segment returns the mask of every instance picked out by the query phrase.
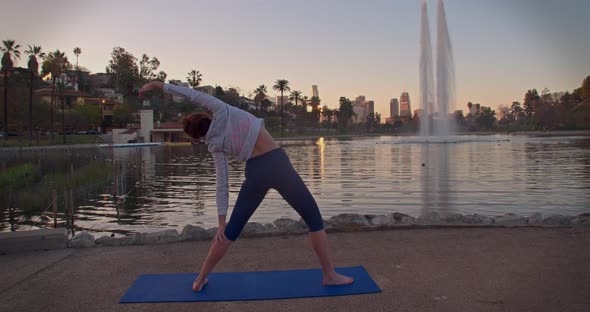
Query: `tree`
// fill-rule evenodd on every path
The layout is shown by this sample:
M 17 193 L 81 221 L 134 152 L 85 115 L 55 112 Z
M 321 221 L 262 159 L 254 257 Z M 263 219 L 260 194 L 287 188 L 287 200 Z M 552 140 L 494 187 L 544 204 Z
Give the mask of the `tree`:
M 80 48 L 79 47 L 75 47 L 77 48 L 74 48 L 73 52 L 76 56 L 76 69 L 78 72 L 79 68 L 78 63 L 79 56 L 82 52 Z
M 264 98 L 261 102 L 261 112 L 264 114 L 272 104 L 272 102 L 268 99 Z
M 580 94 L 583 100 L 589 98 L 590 98 L 590 76 L 588 76 L 583 80 L 580 92 Z
M 45 59 L 42 66 L 42 71 L 45 75 L 50 73 L 52 78 L 52 85 L 51 108 L 50 120 L 51 128 L 51 144 L 54 144 L 54 133 L 55 131 L 54 126 L 55 122 L 54 118 L 55 112 L 55 97 L 56 85 L 57 79 L 61 79 L 62 74 L 70 65 L 65 53 L 58 50 L 49 53 Z
M 273 87 L 274 90 L 279 91 L 280 91 L 281 95 L 281 104 L 280 102 L 281 108 L 281 114 L 280 118 L 281 122 L 280 121 L 281 129 L 281 136 L 283 136 L 284 126 L 284 111 L 283 94 L 285 91 L 287 92 L 291 90 L 289 86 L 289 82 L 288 81 L 283 79 L 278 79 Z
M 297 123 L 300 130 L 303 128 L 303 117 L 306 111 L 300 110 L 298 105 L 301 98 L 302 92 L 300 91 L 295 90 L 293 91 L 292 91 L 289 97 L 289 100 L 295 102 L 295 114 L 298 115 L 298 122 Z M 297 114 L 297 112 L 301 113 Z
M 29 54 L 28 67 L 30 74 L 30 81 L 29 104 L 29 129 L 30 145 L 32 145 L 33 139 L 33 134 L 32 130 L 33 126 L 33 88 L 35 79 L 38 75 L 39 65 L 37 57 L 45 58 L 45 53 L 41 52 L 41 46 L 35 46 L 31 47 L 30 44 L 25 52 L 25 53 Z
M 199 71 L 195 70 L 191 70 L 188 74 L 187 79 L 187 81 L 191 87 L 191 88 L 195 89 L 199 86 L 201 81 L 202 81 L 202 75 Z
M 528 90 L 526 94 L 525 95 L 523 106 L 524 106 L 524 110 L 527 116 L 527 118 L 529 118 L 534 114 L 535 108 L 539 103 L 541 99 L 536 89 L 531 89 L 533 90 Z
M 321 103 L 321 102 L 320 98 L 316 96 L 312 96 L 310 100 L 310 104 L 312 107 L 312 111 L 313 121 L 314 127 L 317 127 L 317 123 L 319 119 L 319 107 Z
M 128 124 L 132 122 L 132 117 L 131 113 L 129 109 L 126 105 L 119 105 L 114 109 L 113 114 L 113 122 L 117 127 L 121 128 L 125 128 Z
M 0 51 L 4 53 L 2 57 L 1 64 L 1 72 L 4 79 L 4 118 L 3 123 L 5 135 L 4 137 L 5 141 L 7 140 L 8 124 L 8 78 L 12 69 L 14 64 L 12 58 L 16 59 L 20 58 L 20 50 L 19 52 L 20 45 L 16 44 L 14 40 L 3 40 L 3 47 L 0 47 Z
M 134 87 L 139 81 L 139 69 L 136 62 L 137 60 L 133 55 L 121 47 L 115 47 L 111 54 L 111 59 L 108 66 L 106 68 L 106 72 L 110 77 L 112 86 L 118 91 L 128 96 L 133 92 Z
M 483 130 L 492 130 L 494 127 L 496 122 L 495 111 L 490 108 L 491 107 L 482 106 L 476 116 L 476 124 L 478 125 L 478 129 Z
M 339 101 L 339 111 L 338 120 L 341 128 L 348 128 L 350 125 L 351 120 L 353 116 L 356 116 L 353 109 L 352 103 L 349 99 L 345 97 L 341 97 Z
M 259 111 L 259 106 L 265 98 L 266 100 L 266 94 L 267 90 L 265 85 L 259 85 L 254 91 L 255 94 L 254 99 L 255 104 L 256 108 L 256 113 L 260 112 Z

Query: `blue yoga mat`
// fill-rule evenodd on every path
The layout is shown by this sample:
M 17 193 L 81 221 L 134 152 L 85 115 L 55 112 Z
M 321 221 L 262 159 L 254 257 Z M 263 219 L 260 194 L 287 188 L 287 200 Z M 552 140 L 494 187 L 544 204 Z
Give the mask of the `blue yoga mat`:
M 201 292 L 196 293 L 191 290 L 192 284 L 197 275 L 196 273 L 180 274 L 141 274 L 121 299 L 120 303 L 180 302 L 207 301 L 262 300 L 293 298 L 350 295 L 382 292 L 362 266 L 335 269 L 338 273 L 352 277 L 356 280 L 352 285 L 334 286 L 322 286 L 322 271 L 317 269 L 278 271 L 242 272 L 214 272 L 209 274 L 208 283 Z

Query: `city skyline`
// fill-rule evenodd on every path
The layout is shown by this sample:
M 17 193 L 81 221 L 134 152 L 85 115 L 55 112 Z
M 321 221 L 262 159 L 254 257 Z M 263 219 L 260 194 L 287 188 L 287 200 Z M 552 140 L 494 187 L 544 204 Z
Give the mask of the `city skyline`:
M 187 73 L 194 68 L 203 74 L 203 84 L 238 88 L 247 97 L 260 83 L 271 87 L 277 79 L 288 79 L 292 90 L 303 90 L 303 95 L 312 96 L 310 86 L 316 85 L 322 89 L 321 103 L 335 109 L 341 96 L 352 99 L 361 94 L 375 102 L 375 111 L 388 117 L 390 100 L 405 91 L 418 102 L 418 74 L 420 1 L 376 1 L 366 4 L 349 1 L 321 1 L 310 12 L 308 1 L 287 1 L 279 3 L 263 1 L 174 1 L 167 4 L 154 1 L 87 1 L 82 3 L 66 0 L 48 3 L 27 0 L 2 5 L 10 13 L 0 21 L 0 40 L 15 39 L 23 52 L 28 45 L 40 45 L 46 53 L 58 49 L 66 52 L 71 61 L 75 60 L 72 50 L 76 47 L 83 49 L 78 62 L 93 73 L 104 72 L 114 47 L 121 46 L 138 57 L 145 53 L 160 60 L 160 69 L 168 73 L 168 79 L 186 80 Z M 449 110 L 464 109 L 468 101 L 495 108 L 522 100 L 526 90 L 547 88 L 553 92 L 574 90 L 590 72 L 590 56 L 584 52 L 590 50 L 590 36 L 585 30 L 585 14 L 590 11 L 590 2 L 581 0 L 568 0 L 559 3 L 547 0 L 493 1 L 478 0 L 470 1 L 446 0 L 445 4 L 449 29 L 455 55 L 457 86 L 457 101 Z M 26 23 L 22 17 L 42 21 L 49 11 L 53 21 L 39 28 L 36 23 Z M 23 53 L 16 66 L 26 66 L 26 55 Z M 436 1 L 428 1 L 431 17 L 436 6 Z M 282 17 L 290 15 L 300 17 L 289 23 Z

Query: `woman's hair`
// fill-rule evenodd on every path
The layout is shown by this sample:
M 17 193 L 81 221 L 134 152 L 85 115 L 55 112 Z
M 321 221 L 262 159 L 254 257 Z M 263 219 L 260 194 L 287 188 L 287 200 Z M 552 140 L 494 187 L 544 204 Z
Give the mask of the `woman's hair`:
M 183 130 L 190 136 L 195 139 L 198 139 L 202 137 L 206 136 L 208 130 L 211 123 L 211 114 L 204 112 L 198 112 L 200 113 L 195 113 L 188 116 L 183 119 Z

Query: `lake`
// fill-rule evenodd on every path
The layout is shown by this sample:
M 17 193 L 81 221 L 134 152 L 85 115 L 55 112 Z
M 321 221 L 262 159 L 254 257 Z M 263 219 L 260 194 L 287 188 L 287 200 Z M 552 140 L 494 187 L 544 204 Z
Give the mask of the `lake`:
M 298 140 L 284 140 L 281 144 L 319 204 L 324 219 L 342 213 L 383 214 L 399 212 L 417 217 L 426 212 L 437 211 L 443 215 L 453 213 L 494 216 L 512 213 L 527 216 L 534 213 L 575 215 L 590 212 L 590 135 L 471 135 L 453 137 L 445 143 L 435 139 L 387 136 Z M 130 148 L 102 148 L 9 152 L 0 153 L 3 168 L 29 162 L 39 166 L 43 172 L 77 170 L 92 162 L 99 162 L 109 172 L 105 178 L 80 187 L 74 193 L 74 223 L 78 230 L 85 229 L 100 235 L 151 231 L 173 228 L 180 230 L 188 224 L 210 227 L 216 226 L 215 177 L 213 161 L 205 145 Z M 5 200 L 0 211 L 0 231 L 9 231 L 13 228 L 19 231 L 52 226 L 51 208 L 43 206 L 38 212 L 26 213 L 19 206 L 9 211 Z M 276 191 L 271 190 L 250 221 L 269 222 L 282 217 L 300 219 Z M 244 178 L 244 164 L 233 160 L 229 162 L 230 212 Z M 59 208 L 60 222 L 65 222 L 63 208 Z M 28 193 L 34 196 L 38 191 L 32 190 Z M 50 198 L 45 201 L 50 206 Z

